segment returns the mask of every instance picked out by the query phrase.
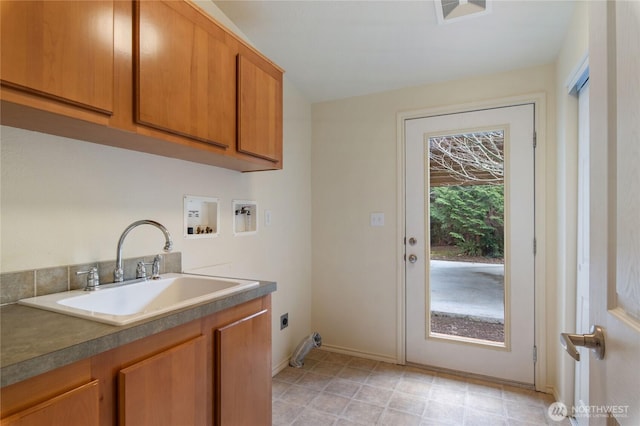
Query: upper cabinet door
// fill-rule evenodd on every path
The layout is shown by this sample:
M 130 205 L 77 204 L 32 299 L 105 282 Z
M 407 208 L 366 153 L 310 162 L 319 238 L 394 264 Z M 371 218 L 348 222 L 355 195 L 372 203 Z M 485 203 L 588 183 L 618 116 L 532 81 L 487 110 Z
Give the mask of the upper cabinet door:
M 136 116 L 137 122 L 158 129 L 204 142 L 224 147 L 232 146 L 235 142 L 235 73 L 235 53 L 225 44 L 225 33 L 187 3 L 176 2 L 143 1 L 136 4 L 137 14 L 134 64 L 137 76 Z
M 238 140 L 237 151 L 277 163 L 282 161 L 282 73 L 274 70 L 273 66 L 241 54 L 238 57 Z
M 3 85 L 92 110 L 107 114 L 113 113 L 114 24 L 113 1 L 0 1 L 1 49 L 0 58 L 2 65 L 0 75 Z

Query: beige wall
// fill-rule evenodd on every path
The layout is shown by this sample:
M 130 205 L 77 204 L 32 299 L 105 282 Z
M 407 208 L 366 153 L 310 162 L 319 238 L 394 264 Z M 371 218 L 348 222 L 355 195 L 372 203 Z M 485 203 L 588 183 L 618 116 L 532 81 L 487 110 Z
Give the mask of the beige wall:
M 556 75 L 557 109 L 557 160 L 558 180 L 557 201 L 558 253 L 557 286 L 555 294 L 554 310 L 549 310 L 554 316 L 550 336 L 558 336 L 562 332 L 575 332 L 576 269 L 577 255 L 577 215 L 578 103 L 577 96 L 568 94 L 567 82 L 588 52 L 588 9 L 587 2 L 577 2 L 569 28 L 557 60 Z M 556 369 L 553 373 L 556 397 L 569 406 L 573 405 L 574 367 L 575 363 L 562 349 L 557 339 L 552 339 L 548 354 L 553 359 Z
M 313 302 L 312 327 L 323 335 L 325 344 L 336 349 L 392 360 L 396 359 L 397 325 L 397 276 L 396 251 L 404 236 L 396 233 L 397 203 L 396 114 L 401 111 L 457 105 L 540 92 L 546 93 L 546 135 L 538 139 L 546 145 L 546 168 L 544 173 L 546 204 L 545 220 L 547 227 L 545 252 L 547 296 L 551 311 L 555 308 L 556 251 L 555 232 L 556 215 L 555 124 L 555 65 L 544 66 L 432 85 L 423 86 L 313 105 L 312 180 Z M 369 227 L 369 214 L 373 211 L 385 213 L 385 226 L 380 228 Z
M 277 281 L 279 290 L 273 295 L 273 366 L 285 363 L 298 342 L 310 331 L 310 270 L 311 264 L 310 171 L 311 111 L 309 102 L 284 78 L 284 170 L 243 174 L 229 170 L 6 127 L 1 127 L 1 272 L 5 272 L 115 259 L 118 238 L 127 225 L 139 219 L 154 219 L 167 226 L 175 242 L 175 250 L 183 253 L 183 267 L 187 269 L 223 264 L 213 270 L 234 275 Z M 183 198 L 184 194 L 219 197 L 221 201 L 221 235 L 215 239 L 187 240 L 183 239 Z M 231 202 L 234 198 L 257 200 L 261 212 L 267 209 L 272 211 L 272 226 L 266 227 L 261 213 L 259 233 L 253 236 L 233 237 L 232 232 Z M 154 227 L 139 227 L 127 237 L 123 255 L 129 257 L 162 252 L 162 235 Z M 279 315 L 289 312 L 290 326 L 282 332 L 279 328 Z

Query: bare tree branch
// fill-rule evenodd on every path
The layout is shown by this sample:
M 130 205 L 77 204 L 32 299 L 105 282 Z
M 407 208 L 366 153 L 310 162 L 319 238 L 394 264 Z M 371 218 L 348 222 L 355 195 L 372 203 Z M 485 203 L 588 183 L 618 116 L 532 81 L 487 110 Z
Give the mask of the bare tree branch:
M 453 180 L 463 183 L 503 184 L 504 175 L 504 131 L 491 131 L 454 135 L 433 137 L 429 138 L 429 154 L 431 173 L 447 173 Z

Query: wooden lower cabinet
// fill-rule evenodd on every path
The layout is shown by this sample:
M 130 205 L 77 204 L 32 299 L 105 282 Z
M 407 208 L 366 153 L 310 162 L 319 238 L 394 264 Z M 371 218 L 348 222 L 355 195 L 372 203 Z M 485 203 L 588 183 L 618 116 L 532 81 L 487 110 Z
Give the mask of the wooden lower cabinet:
M 216 425 L 245 425 L 250 426 L 271 425 L 271 340 L 270 329 L 271 325 L 269 311 L 264 310 L 220 328 L 215 331 L 216 352 Z
M 95 426 L 99 426 L 99 400 L 98 381 L 94 380 L 86 384 L 45 401 L 17 413 L 1 421 L 3 426 L 39 426 L 43 425 L 60 426 L 78 425 Z
M 250 426 L 271 425 L 271 301 L 268 295 L 188 323 L 0 389 L 0 426 L 43 426 L 132 426 L 217 425 Z
M 121 370 L 118 377 L 119 391 L 119 417 L 121 426 L 169 426 L 181 424 L 197 426 L 206 424 L 207 403 L 206 398 L 207 380 L 206 373 L 206 340 L 204 336 L 199 337 Z

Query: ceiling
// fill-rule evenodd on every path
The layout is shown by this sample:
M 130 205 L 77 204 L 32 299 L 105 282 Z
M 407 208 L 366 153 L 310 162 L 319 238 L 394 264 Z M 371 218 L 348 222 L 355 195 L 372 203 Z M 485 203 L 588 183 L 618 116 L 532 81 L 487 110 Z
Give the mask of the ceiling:
M 374 93 L 394 89 L 463 78 L 550 63 L 555 60 L 566 32 L 574 6 L 572 0 L 536 1 L 510 0 L 492 1 L 490 12 L 474 17 L 472 15 L 439 25 L 436 10 L 440 3 L 433 0 L 355 1 L 236 1 L 213 0 L 215 4 L 240 28 L 257 48 L 285 70 L 287 77 L 312 103 Z

